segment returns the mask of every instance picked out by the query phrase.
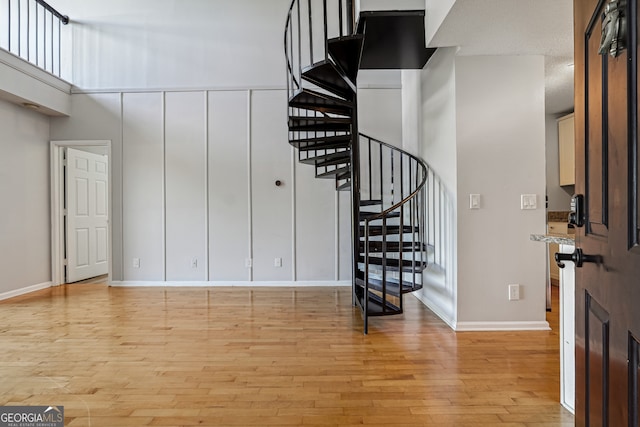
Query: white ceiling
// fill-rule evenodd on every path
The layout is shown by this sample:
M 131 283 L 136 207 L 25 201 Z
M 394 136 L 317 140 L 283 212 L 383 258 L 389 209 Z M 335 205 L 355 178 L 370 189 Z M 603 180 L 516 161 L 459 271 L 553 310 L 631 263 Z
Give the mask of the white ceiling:
M 458 55 L 545 55 L 545 84 L 546 114 L 552 114 L 565 112 L 573 110 L 573 0 L 456 0 L 451 10 L 429 44 L 432 47 L 459 46 Z

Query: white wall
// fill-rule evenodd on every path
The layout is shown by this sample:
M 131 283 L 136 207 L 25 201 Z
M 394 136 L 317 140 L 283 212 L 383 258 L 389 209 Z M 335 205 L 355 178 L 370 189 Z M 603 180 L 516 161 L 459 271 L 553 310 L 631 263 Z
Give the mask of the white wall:
M 189 88 L 277 86 L 285 84 L 284 75 L 283 29 L 290 0 L 205 0 L 193 0 L 186 2 L 175 0 L 140 0 L 133 2 L 125 0 L 102 1 L 98 0 L 57 0 L 55 7 L 69 15 L 72 21 L 73 45 L 73 84 L 84 89 L 109 88 Z
M 426 4 L 425 29 L 425 34 L 426 44 L 428 45 L 451 10 L 456 1 L 457 0 L 425 0 Z
M 70 110 L 70 97 L 71 85 L 10 53 L 0 50 L 0 99 L 5 99 L 18 104 L 29 103 L 40 106 L 40 112 L 51 115 L 67 115 Z
M 425 276 L 423 290 L 415 295 L 456 330 L 511 329 L 515 328 L 534 329 L 545 328 L 545 246 L 529 240 L 530 233 L 543 233 L 545 228 L 545 127 L 544 104 L 544 62 L 542 57 L 530 56 L 507 57 L 457 56 L 455 48 L 440 48 L 418 75 L 408 71 L 403 73 L 404 136 L 417 132 L 420 136 L 420 153 L 436 174 L 433 181 L 439 184 L 437 200 L 428 199 L 433 210 L 429 220 L 436 224 L 435 259 Z M 538 210 L 520 210 L 520 194 L 537 194 Z M 520 301 L 508 301 L 508 284 L 520 284 Z M 469 196 L 473 192 L 481 195 L 480 209 L 469 210 Z M 421 111 L 418 123 L 415 118 L 416 107 Z
M 71 118 L 54 118 L 51 128 L 52 139 L 112 139 L 113 207 L 113 281 L 333 281 L 351 278 L 349 203 L 348 193 L 336 194 L 333 181 L 315 179 L 313 167 L 297 163 L 297 154 L 287 142 L 285 76 L 282 36 L 289 0 L 267 2 L 256 0 L 223 1 L 217 0 L 112 2 L 60 0 L 57 6 L 71 17 L 74 40 L 74 89 Z M 361 96 L 362 129 L 399 144 L 402 138 L 399 72 L 363 73 Z M 133 268 L 133 258 L 140 258 L 140 268 Z M 275 258 L 282 258 L 282 267 L 274 267 Z M 245 268 L 246 259 L 252 259 L 253 268 Z M 284 185 L 276 187 L 274 181 L 280 180 Z
M 100 93 L 91 95 L 72 95 L 71 110 L 69 117 L 56 117 L 51 119 L 50 140 L 108 140 L 112 141 L 111 150 L 110 167 L 112 190 L 114 195 L 122 194 L 123 180 L 122 112 L 121 93 Z M 122 196 L 112 198 L 110 222 L 111 230 L 114 237 L 112 248 L 112 268 L 113 278 L 120 278 L 123 274 L 122 254 L 123 250 Z
M 569 186 L 561 187 L 559 184 L 559 162 L 558 139 L 558 130 L 557 119 L 566 114 L 548 114 L 545 119 L 546 133 L 546 189 L 548 197 L 548 211 L 566 211 L 570 209 L 570 199 L 573 194 L 574 186 Z
M 0 139 L 0 196 L 4 202 L 0 214 L 0 299 L 14 295 L 21 290 L 49 286 L 51 274 L 50 251 L 49 178 L 49 121 L 48 117 L 4 101 L 0 100 L 0 128 L 2 132 Z
M 358 93 L 358 124 L 360 132 L 395 146 L 402 147 L 402 89 L 398 88 L 370 89 L 359 88 Z
M 73 94 L 71 117 L 52 119 L 51 136 L 54 140 L 112 139 L 113 207 L 113 281 L 320 281 L 347 280 L 350 276 L 350 234 L 348 193 L 336 194 L 333 181 L 315 179 L 313 167 L 297 163 L 297 154 L 287 142 L 285 90 L 223 90 L 218 91 L 136 92 Z M 392 89 L 362 89 L 363 98 L 375 101 L 367 105 L 385 107 L 368 109 L 372 120 L 385 135 L 401 140 L 400 92 Z M 253 269 L 245 268 L 246 258 L 253 258 Z M 282 267 L 274 267 L 275 258 L 282 258 Z M 133 268 L 133 258 L 140 259 L 140 268 Z M 282 180 L 283 186 L 275 186 L 275 180 Z
M 545 176 L 544 60 L 542 56 L 494 57 L 464 57 L 457 57 L 455 63 L 457 124 L 456 129 L 457 151 L 458 237 L 458 327 L 479 327 L 485 322 L 545 322 L 545 246 L 529 240 L 530 233 L 542 233 L 545 229 L 545 211 L 544 206 Z M 520 194 L 537 194 L 538 210 L 520 210 Z M 508 301 L 508 284 L 520 284 L 521 301 Z M 471 193 L 481 194 L 481 209 L 473 210 L 468 209 L 468 198 Z
M 456 144 L 456 123 L 455 48 L 443 48 L 437 50 L 424 69 L 417 71 L 405 71 L 403 93 L 404 99 L 415 105 L 405 105 L 406 115 L 410 115 L 405 122 L 405 129 L 418 127 L 419 154 L 427 162 L 434 172 L 428 184 L 430 193 L 427 201 L 434 237 L 431 242 L 437 252 L 433 264 L 427 271 L 424 278 L 423 289 L 416 295 L 449 324 L 454 326 L 457 318 L 456 298 L 457 252 L 457 218 L 456 209 L 458 170 Z M 421 114 L 417 119 L 413 116 L 417 110 Z

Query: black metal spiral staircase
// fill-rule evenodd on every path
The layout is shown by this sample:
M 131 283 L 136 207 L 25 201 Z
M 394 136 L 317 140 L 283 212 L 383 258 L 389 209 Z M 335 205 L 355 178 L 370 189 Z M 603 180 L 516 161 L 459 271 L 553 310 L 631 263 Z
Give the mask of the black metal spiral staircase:
M 353 303 L 361 309 L 364 321 L 364 333 L 368 332 L 368 317 L 403 313 L 403 294 L 422 289 L 422 273 L 427 266 L 431 251 L 426 239 L 425 186 L 428 175 L 427 165 L 420 159 L 398 148 L 358 132 L 357 78 L 366 34 L 366 26 L 360 25 L 359 33 L 354 33 L 353 6 L 349 0 L 293 0 L 287 16 L 285 32 L 285 49 L 288 79 L 289 142 L 298 149 L 300 162 L 315 166 L 317 178 L 334 179 L 337 191 L 351 191 L 353 271 Z

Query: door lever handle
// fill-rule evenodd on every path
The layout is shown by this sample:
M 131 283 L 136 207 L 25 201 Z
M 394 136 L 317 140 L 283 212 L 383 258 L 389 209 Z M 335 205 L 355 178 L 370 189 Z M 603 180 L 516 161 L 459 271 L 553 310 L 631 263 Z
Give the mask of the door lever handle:
M 588 255 L 584 254 L 581 248 L 576 248 L 573 253 L 555 253 L 555 260 L 559 268 L 564 268 L 565 266 L 564 261 L 573 261 L 576 267 L 582 267 L 583 263 L 602 263 L 602 257 L 599 255 Z

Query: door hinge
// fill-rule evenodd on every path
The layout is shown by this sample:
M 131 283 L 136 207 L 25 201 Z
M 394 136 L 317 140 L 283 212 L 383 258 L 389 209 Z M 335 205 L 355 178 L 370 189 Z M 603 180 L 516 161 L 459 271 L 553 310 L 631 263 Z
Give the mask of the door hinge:
M 67 167 L 68 163 L 67 164 L 67 159 L 65 159 L 67 158 L 63 159 L 62 164 L 64 167 Z
M 67 208 L 63 209 L 63 216 L 67 216 L 67 209 L 65 209 Z
M 63 266 L 68 266 L 68 261 L 69 260 L 65 259 L 63 261 Z

